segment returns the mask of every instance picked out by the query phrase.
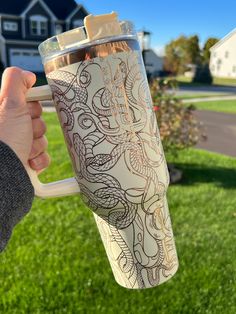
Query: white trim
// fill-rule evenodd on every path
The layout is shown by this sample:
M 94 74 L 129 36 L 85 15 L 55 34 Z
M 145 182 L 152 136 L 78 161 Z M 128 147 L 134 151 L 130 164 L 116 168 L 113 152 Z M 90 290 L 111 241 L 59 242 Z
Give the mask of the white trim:
M 29 19 L 30 23 L 29 22 L 30 30 L 30 34 L 33 36 L 48 36 L 48 18 L 42 15 L 31 15 Z M 36 27 L 34 27 L 32 25 L 33 23 L 31 22 L 35 22 L 36 23 Z M 42 29 L 46 31 L 45 32 L 43 35 L 42 33 Z M 36 32 L 37 33 L 33 33 L 33 28 Z M 44 23 L 43 25 L 41 24 Z
M 4 14 L 6 13 L 2 14 L 0 12 L 0 17 L 5 17 L 10 18 L 19 19 L 19 16 L 8 14 Z
M 82 5 L 78 5 L 68 16 L 65 21 L 68 22 L 69 22 L 74 15 L 82 8 Z
M 69 23 L 73 16 L 82 8 L 88 16 L 89 13 L 88 12 L 83 5 L 77 5 L 77 6 L 68 16 L 65 21 L 68 23 Z
M 46 3 L 43 2 L 43 0 L 32 0 L 26 9 L 22 12 L 20 16 L 25 18 L 26 15 L 29 10 L 36 4 L 37 4 L 37 2 L 43 7 L 50 16 L 52 19 L 54 21 L 59 20 L 57 18 L 46 4 Z
M 47 5 L 46 3 L 41 0 L 39 0 L 39 2 L 46 11 L 48 11 L 49 14 L 53 21 L 57 21 L 58 19 L 57 18 Z
M 27 13 L 39 0 L 32 0 L 29 4 L 27 8 L 26 6 L 26 9 L 22 12 L 20 16 L 25 18 L 25 17 Z
M 235 28 L 225 36 L 214 45 L 210 48 L 210 51 L 214 51 L 213 50 L 221 45 L 227 40 L 231 37 L 236 33 L 236 28 Z
M 23 17 L 21 18 L 22 28 L 22 37 L 25 38 L 26 36 L 26 31 L 25 22 L 25 18 Z
M 18 53 L 25 52 L 29 52 L 38 53 L 36 54 L 40 56 L 39 51 L 37 49 L 31 48 L 33 49 L 25 48 L 27 49 L 23 48 L 11 48 L 10 47 L 9 52 L 20 52 Z
M 70 30 L 70 21 L 67 21 L 65 22 L 66 26 L 66 31 Z
M 31 15 L 29 18 L 29 20 L 37 21 L 42 22 L 40 21 L 47 22 L 48 20 L 48 18 L 42 15 L 37 14 L 35 15 Z
M 5 40 L 5 43 L 8 44 L 18 44 L 22 45 L 20 44 L 31 45 L 38 45 L 42 42 L 40 41 L 32 41 L 16 40 Z
M 5 68 L 7 66 L 7 62 L 6 51 L 6 44 L 5 39 L 0 33 L 0 41 L 2 41 L 2 45 L 0 45 L 1 55 L 1 60 Z
M 23 52 L 21 51 L 26 52 L 35 52 L 33 53 L 37 52 L 38 55 L 40 55 L 37 49 L 31 48 L 33 49 L 25 48 L 27 49 L 23 48 L 10 48 L 9 51 L 12 52 Z

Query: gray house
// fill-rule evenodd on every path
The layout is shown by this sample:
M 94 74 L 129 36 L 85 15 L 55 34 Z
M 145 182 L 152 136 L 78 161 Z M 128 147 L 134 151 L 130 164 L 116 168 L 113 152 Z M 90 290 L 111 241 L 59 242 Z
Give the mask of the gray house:
M 163 70 L 163 65 L 164 61 L 163 57 L 158 56 L 154 51 L 154 50 L 150 48 L 151 37 L 151 33 L 147 31 L 141 31 L 139 32 L 138 33 L 138 37 L 142 51 L 143 58 L 148 78 L 154 78 L 158 77 Z
M 79 5 L 73 0 L 0 0 L 0 59 L 5 67 L 10 66 L 18 66 L 22 68 L 36 72 L 42 72 L 43 69 L 40 57 L 37 48 L 40 43 L 49 37 L 67 30 L 84 25 L 83 24 L 83 19 L 88 13 L 83 6 Z

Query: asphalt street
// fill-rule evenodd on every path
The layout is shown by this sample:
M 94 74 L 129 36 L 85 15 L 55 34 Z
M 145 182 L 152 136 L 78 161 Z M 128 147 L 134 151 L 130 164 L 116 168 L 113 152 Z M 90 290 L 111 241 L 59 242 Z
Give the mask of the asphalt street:
M 225 94 L 230 95 L 228 94 L 234 95 L 232 94 L 236 95 L 236 86 L 222 86 L 218 85 L 220 86 L 181 86 L 176 90 L 176 94 L 179 95 L 181 95 L 186 94 L 184 95 L 191 94 L 195 94 L 193 95 L 202 94 L 212 94 L 212 96 L 219 94 Z
M 200 141 L 195 147 L 203 149 L 210 151 L 219 153 L 234 157 L 236 157 L 236 114 L 226 114 L 218 112 L 201 110 L 195 112 L 196 118 L 204 124 L 204 129 L 206 132 L 207 137 L 207 141 Z
M 204 131 L 207 136 L 207 141 L 201 141 L 195 146 L 198 148 L 227 155 L 229 156 L 236 157 L 236 114 L 227 114 L 218 112 L 202 110 L 196 110 L 195 114 L 198 120 L 203 123 L 204 127 Z M 43 102 L 44 112 L 55 112 L 55 109 L 51 102 Z

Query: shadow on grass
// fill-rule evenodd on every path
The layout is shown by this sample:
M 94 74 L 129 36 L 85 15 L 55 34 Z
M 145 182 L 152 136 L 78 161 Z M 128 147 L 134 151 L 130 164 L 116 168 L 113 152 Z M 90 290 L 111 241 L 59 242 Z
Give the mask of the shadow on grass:
M 217 186 L 225 188 L 236 188 L 236 168 L 228 168 L 207 166 L 196 164 L 189 164 L 175 163 L 175 168 L 183 170 L 183 177 L 179 184 L 184 185 L 192 185 L 198 183 L 215 183 Z
M 37 80 L 35 86 L 39 86 L 46 85 L 47 83 L 46 77 L 44 73 L 36 73 Z

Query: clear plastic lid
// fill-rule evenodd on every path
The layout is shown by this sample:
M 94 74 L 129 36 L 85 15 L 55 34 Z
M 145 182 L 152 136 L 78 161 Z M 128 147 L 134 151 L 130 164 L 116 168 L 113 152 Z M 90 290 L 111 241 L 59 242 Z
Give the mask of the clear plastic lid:
M 89 46 L 96 45 L 107 42 L 116 40 L 120 40 L 126 38 L 136 38 L 136 34 L 133 23 L 128 21 L 119 21 L 119 26 L 120 30 L 118 35 L 113 35 L 111 36 L 109 32 L 106 36 L 101 35 L 98 39 L 94 38 L 91 40 L 88 35 L 88 33 L 85 26 L 73 29 L 58 35 L 52 37 L 43 42 L 39 46 L 39 52 L 42 58 L 43 64 L 49 60 L 59 55 L 75 50 L 79 48 L 83 48 Z M 106 27 L 110 30 L 113 25 L 106 24 Z M 98 28 L 98 35 L 99 33 L 103 34 Z

